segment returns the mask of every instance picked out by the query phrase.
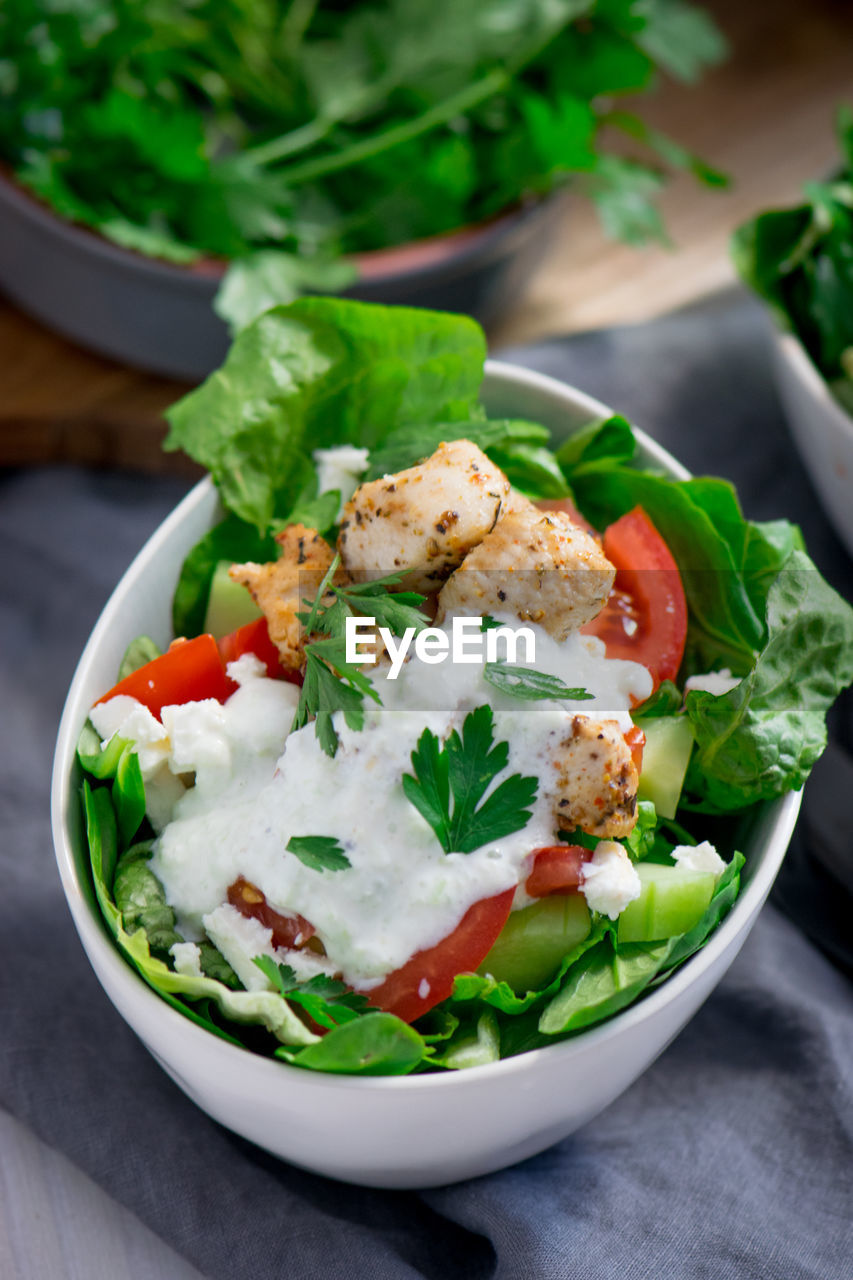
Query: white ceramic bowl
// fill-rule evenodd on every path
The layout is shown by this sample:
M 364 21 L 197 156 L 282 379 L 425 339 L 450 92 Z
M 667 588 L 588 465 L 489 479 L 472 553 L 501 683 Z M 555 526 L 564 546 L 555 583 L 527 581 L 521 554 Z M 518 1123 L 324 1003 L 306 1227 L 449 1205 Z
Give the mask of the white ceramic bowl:
M 111 684 L 127 643 L 143 630 L 161 642 L 169 640 L 170 601 L 182 558 L 218 514 L 216 494 L 205 480 L 190 493 L 143 548 L 115 590 L 89 640 L 73 680 L 59 732 L 52 787 L 53 833 L 63 886 L 83 945 L 109 998 L 175 1082 L 213 1118 L 268 1151 L 311 1170 L 364 1185 L 403 1188 L 437 1185 L 494 1171 L 536 1153 L 571 1133 L 606 1107 L 650 1065 L 699 1007 L 737 955 L 777 874 L 796 819 L 800 796 L 792 794 L 764 807 L 738 835 L 747 859 L 740 898 L 706 947 L 648 997 L 610 1021 L 575 1038 L 507 1060 L 454 1073 L 397 1078 L 357 1078 L 314 1073 L 260 1057 L 218 1039 L 178 1014 L 145 985 L 114 947 L 97 910 L 87 874 L 74 756 L 76 740 L 92 703 Z M 558 440 L 607 410 L 600 403 L 549 378 L 490 361 L 483 398 L 493 416 L 525 417 L 547 423 Z M 681 479 L 688 473 L 657 445 L 640 434 L 644 459 Z
M 853 556 L 853 419 L 833 396 L 826 381 L 797 337 L 773 328 L 774 364 L 778 391 L 801 459 L 839 536 Z

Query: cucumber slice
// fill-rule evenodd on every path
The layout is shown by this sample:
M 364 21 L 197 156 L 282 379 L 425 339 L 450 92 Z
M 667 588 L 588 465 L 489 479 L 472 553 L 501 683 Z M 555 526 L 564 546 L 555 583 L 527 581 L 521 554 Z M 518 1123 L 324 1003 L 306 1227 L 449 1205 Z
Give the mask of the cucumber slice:
M 646 740 L 643 752 L 643 762 L 638 791 L 638 798 L 653 801 L 657 814 L 674 819 L 694 741 L 693 728 L 686 716 L 680 715 L 648 719 L 641 722 Z
M 682 934 L 690 930 L 701 919 L 712 897 L 716 883 L 716 876 L 710 872 L 698 872 L 677 866 L 639 862 L 635 867 L 642 886 L 641 895 L 628 905 L 618 918 L 617 939 L 619 943 L 658 941 Z
M 508 983 L 518 993 L 539 989 L 552 978 L 563 957 L 589 935 L 592 921 L 582 893 L 552 895 L 511 913 L 501 933 L 480 967 L 480 973 Z
M 231 561 L 220 561 L 217 565 L 212 578 L 204 624 L 204 631 L 219 639 L 261 616 L 261 613 L 245 586 L 232 581 L 228 574 Z

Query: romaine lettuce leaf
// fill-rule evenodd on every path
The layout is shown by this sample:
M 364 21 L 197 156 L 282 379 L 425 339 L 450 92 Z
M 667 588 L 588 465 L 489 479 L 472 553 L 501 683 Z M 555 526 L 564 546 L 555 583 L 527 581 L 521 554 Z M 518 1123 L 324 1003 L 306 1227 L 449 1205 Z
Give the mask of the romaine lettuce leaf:
M 485 357 L 485 341 L 481 328 L 467 317 L 407 308 L 360 304 L 316 297 L 267 311 L 239 333 L 222 368 L 167 412 L 171 430 L 164 447 L 180 448 L 211 471 L 226 507 L 264 534 L 275 515 L 286 515 L 310 474 L 309 453 L 316 448 L 347 442 L 372 448 L 403 423 L 465 420 L 475 412 Z
M 826 743 L 825 713 L 839 691 L 853 680 L 853 611 L 828 585 L 804 552 L 794 551 L 774 580 L 767 597 L 766 638 L 752 671 L 730 692 L 720 697 L 694 690 L 687 694 L 687 711 L 696 729 L 696 746 L 688 775 L 688 788 L 716 811 L 732 811 L 802 786 Z

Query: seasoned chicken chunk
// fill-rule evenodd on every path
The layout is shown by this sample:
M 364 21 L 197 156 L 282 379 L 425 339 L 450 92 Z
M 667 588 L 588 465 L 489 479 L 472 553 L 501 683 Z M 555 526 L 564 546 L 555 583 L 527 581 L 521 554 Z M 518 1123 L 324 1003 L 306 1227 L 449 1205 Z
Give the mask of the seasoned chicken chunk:
M 595 539 L 562 512 L 543 512 L 521 496 L 513 495 L 511 507 L 486 537 L 471 551 L 439 592 L 438 623 L 447 613 L 458 611 L 473 614 L 512 612 L 521 620 L 539 623 L 559 641 L 597 615 L 608 597 L 616 573 Z
M 283 666 L 296 671 L 303 665 L 305 637 L 297 613 L 305 610 L 305 600 L 313 600 L 324 576 L 333 561 L 333 550 L 317 531 L 300 524 L 292 524 L 275 536 L 280 549 L 279 558 L 275 561 L 261 565 L 250 562 L 232 566 L 228 573 L 233 580 L 246 586 L 267 620 L 270 637 L 278 648 Z M 346 575 L 340 573 L 334 578 L 336 583 L 346 580 Z
M 579 827 L 588 834 L 604 838 L 618 838 L 628 835 L 636 823 L 638 774 L 630 749 L 617 723 L 611 720 L 597 720 L 588 716 L 576 715 L 571 718 L 569 732 L 560 744 L 554 759 L 554 783 L 545 782 L 546 790 L 554 795 L 555 814 L 560 827 L 568 831 Z
M 424 463 L 361 485 L 344 508 L 338 545 L 344 566 L 357 582 L 400 571 L 405 573 L 404 588 L 431 593 L 496 524 L 511 489 L 508 480 L 477 446 L 464 439 L 442 444 Z

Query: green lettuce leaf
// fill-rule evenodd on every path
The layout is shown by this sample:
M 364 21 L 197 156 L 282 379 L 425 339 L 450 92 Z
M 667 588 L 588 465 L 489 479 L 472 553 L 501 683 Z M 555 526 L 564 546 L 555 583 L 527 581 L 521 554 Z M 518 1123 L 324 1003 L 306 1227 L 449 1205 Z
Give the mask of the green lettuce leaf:
M 147 983 L 182 1014 L 232 1043 L 241 1042 L 210 1018 L 197 1012 L 184 1001 L 211 1001 L 229 1022 L 262 1026 L 283 1043 L 295 1045 L 309 1045 L 317 1038 L 278 994 L 272 990 L 253 992 L 232 990 L 223 982 L 208 976 L 197 977 L 177 974 L 161 959 L 152 955 L 146 928 L 140 924 L 133 932 L 126 928 L 121 913 L 113 899 L 110 887 L 115 874 L 118 850 L 116 816 L 108 787 L 93 788 L 84 780 L 82 791 L 87 839 L 96 896 L 106 923 L 118 946 Z M 138 908 L 140 912 L 157 911 L 156 897 L 147 881 Z M 170 928 L 164 917 L 160 917 L 164 926 L 163 941 Z M 128 886 L 128 901 L 133 895 L 132 879 Z M 138 850 L 135 859 L 142 860 L 142 854 Z
M 616 949 L 609 935 L 594 948 L 587 952 L 569 972 L 561 989 L 542 1012 L 538 1025 L 541 1032 L 547 1035 L 561 1035 L 599 1022 L 618 1012 L 636 999 L 666 963 L 674 947 L 674 940 L 657 943 L 627 944 Z
M 299 1052 L 284 1048 L 277 1048 L 275 1056 L 302 1068 L 339 1074 L 373 1075 L 402 1075 L 410 1073 L 424 1057 L 426 1046 L 420 1035 L 410 1026 L 390 1013 L 375 1011 L 342 1024 Z
M 318 298 L 305 299 L 266 312 L 239 333 L 222 368 L 167 412 L 171 430 L 164 447 L 183 450 L 211 471 L 226 507 L 263 534 L 276 514 L 288 512 L 311 470 L 306 455 L 315 448 L 347 442 L 372 448 L 395 427 L 406 423 L 462 420 L 473 414 L 483 373 L 485 342 L 480 326 L 463 316 Z
M 794 551 L 774 580 L 767 597 L 766 638 L 753 668 L 732 691 L 720 697 L 696 690 L 687 694 L 687 712 L 696 729 L 696 746 L 688 774 L 688 788 L 717 811 L 733 811 L 801 786 L 826 743 L 825 713 L 839 691 L 853 680 L 853 611 L 827 584 L 804 552 Z
M 371 480 L 415 465 L 433 453 L 441 443 L 461 439 L 468 439 L 489 454 L 496 447 L 510 453 L 517 447 L 543 445 L 550 439 L 547 429 L 537 424 L 518 419 L 488 419 L 483 416 L 453 422 L 448 421 L 407 423 L 391 431 L 370 453 L 368 470 L 365 479 Z

